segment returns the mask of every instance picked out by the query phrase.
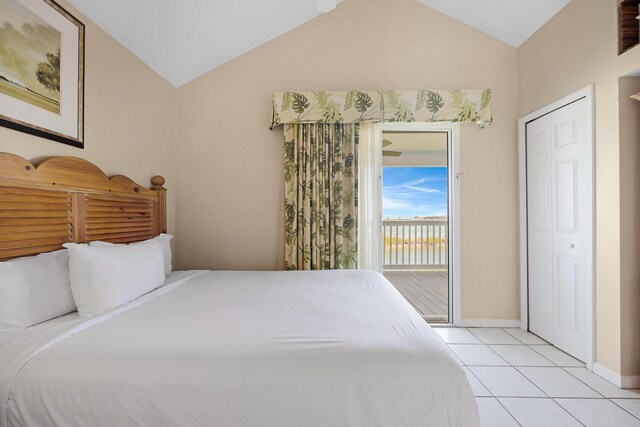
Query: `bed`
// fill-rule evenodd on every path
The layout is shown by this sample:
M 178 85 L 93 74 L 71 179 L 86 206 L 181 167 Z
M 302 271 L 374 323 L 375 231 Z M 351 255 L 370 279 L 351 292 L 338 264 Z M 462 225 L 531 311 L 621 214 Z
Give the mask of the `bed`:
M 433 331 L 381 274 L 361 271 L 287 272 L 181 271 L 171 273 L 161 287 L 133 301 L 91 318 L 82 318 L 75 312 L 14 332 L 0 334 L 0 426 L 82 425 L 87 426 L 186 426 L 209 425 L 230 426 L 479 426 L 477 408 L 465 373 Z M 0 153 L 0 251 L 0 258 L 8 259 L 59 248 L 63 243 L 102 239 L 120 244 L 150 238 L 165 229 L 163 180 L 155 176 L 153 189 L 146 189 L 123 177 L 108 180 L 98 168 L 80 159 L 54 158 L 37 167 L 15 156 Z M 37 221 L 20 222 L 15 212 L 34 204 L 29 218 L 48 218 L 42 198 L 51 197 L 50 192 L 59 192 L 68 200 L 65 217 L 68 233 L 53 238 L 36 233 L 27 239 L 5 237 L 19 226 L 34 226 Z M 38 201 L 21 197 L 39 197 Z

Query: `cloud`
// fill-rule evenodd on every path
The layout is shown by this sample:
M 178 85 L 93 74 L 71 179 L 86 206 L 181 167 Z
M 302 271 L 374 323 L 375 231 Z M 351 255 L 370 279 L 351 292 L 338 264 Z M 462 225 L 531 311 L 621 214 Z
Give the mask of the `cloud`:
M 383 195 L 383 205 L 386 209 L 394 211 L 397 210 L 404 210 L 411 209 L 415 206 L 408 202 L 384 196 Z
M 426 212 L 430 215 L 447 215 L 448 209 L 446 204 L 435 204 L 433 205 L 421 205 L 416 208 L 420 211 L 425 212 Z
M 416 179 L 408 182 L 395 185 L 383 186 L 383 191 L 388 192 L 395 192 L 404 196 L 410 196 L 411 194 L 410 192 L 434 193 L 443 194 L 444 192 L 436 188 L 425 186 L 420 186 L 420 184 L 442 182 L 446 182 L 446 178 L 434 177 L 426 177 L 424 178 Z M 399 190 L 410 190 L 409 193 L 405 192 L 405 194 L 400 193 Z
M 406 186 L 414 186 L 425 183 L 444 182 L 446 182 L 446 177 L 442 176 L 430 176 L 428 177 L 424 177 L 407 182 L 401 185 Z
M 416 191 L 426 193 L 442 193 L 442 191 L 432 188 L 420 187 L 414 186 L 404 185 L 404 189 L 405 188 Z

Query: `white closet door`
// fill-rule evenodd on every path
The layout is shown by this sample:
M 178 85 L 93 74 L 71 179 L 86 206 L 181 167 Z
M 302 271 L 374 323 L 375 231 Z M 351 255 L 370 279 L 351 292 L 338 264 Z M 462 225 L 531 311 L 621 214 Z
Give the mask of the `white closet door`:
M 592 188 L 589 171 L 591 165 L 586 126 L 586 108 L 587 102 L 583 99 L 552 113 L 553 160 L 554 186 L 554 228 L 553 239 L 555 299 L 554 316 L 554 345 L 581 360 L 586 360 L 587 342 L 586 314 L 587 310 L 587 286 L 591 286 L 591 274 L 588 267 L 591 248 L 591 195 Z
M 553 342 L 554 332 L 554 301 L 552 235 L 553 228 L 552 219 L 553 206 L 552 201 L 552 190 L 551 115 L 541 117 L 527 125 L 527 171 L 529 267 L 528 271 L 529 291 L 529 330 L 547 341 Z
M 587 290 L 591 283 L 591 274 L 590 270 L 592 185 L 591 180 L 591 154 L 587 137 L 587 103 L 584 99 L 568 105 L 528 124 L 527 129 L 527 140 L 529 291 L 529 320 L 530 330 L 580 360 L 586 360 L 587 344 Z

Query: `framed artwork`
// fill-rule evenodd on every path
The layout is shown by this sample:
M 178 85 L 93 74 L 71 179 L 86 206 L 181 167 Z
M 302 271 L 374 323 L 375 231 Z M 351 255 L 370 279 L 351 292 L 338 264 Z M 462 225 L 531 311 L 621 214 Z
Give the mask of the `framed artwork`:
M 84 25 L 52 0 L 0 0 L 0 125 L 80 148 L 84 148 Z

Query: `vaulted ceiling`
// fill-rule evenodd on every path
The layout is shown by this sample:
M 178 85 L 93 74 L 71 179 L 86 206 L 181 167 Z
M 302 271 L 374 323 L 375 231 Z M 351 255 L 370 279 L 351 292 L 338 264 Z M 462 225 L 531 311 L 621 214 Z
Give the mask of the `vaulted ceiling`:
M 179 86 L 299 26 L 321 14 L 318 10 L 318 0 L 99 0 L 69 0 L 71 4 L 111 35 L 172 84 Z M 520 45 L 571 0 L 416 0 L 421 3 L 461 21 L 516 47 Z
M 570 0 L 417 0 L 421 3 L 467 24 L 517 48 L 571 1 Z

